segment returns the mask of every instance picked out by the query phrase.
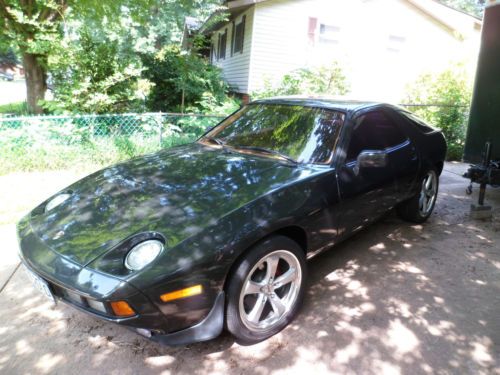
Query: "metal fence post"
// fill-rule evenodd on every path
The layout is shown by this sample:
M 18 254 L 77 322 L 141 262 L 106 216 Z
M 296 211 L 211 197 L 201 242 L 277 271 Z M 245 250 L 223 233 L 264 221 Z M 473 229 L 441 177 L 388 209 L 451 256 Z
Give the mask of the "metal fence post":
M 157 117 L 157 119 L 159 118 L 159 121 L 156 120 L 158 124 L 158 128 L 159 140 L 158 149 L 161 149 L 162 147 L 162 118 L 161 111 L 159 117 Z

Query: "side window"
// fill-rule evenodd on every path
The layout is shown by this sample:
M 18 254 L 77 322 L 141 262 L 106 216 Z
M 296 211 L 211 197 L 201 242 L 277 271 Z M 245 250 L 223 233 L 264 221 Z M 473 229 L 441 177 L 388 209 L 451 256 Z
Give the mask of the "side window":
M 356 160 L 359 154 L 365 150 L 383 150 L 400 144 L 406 141 L 407 137 L 391 119 L 381 111 L 374 111 L 363 114 L 355 120 L 354 127 L 351 135 L 351 139 L 347 151 L 346 162 L 348 163 Z
M 219 53 L 218 58 L 219 60 L 227 58 L 226 57 L 226 53 L 227 39 L 228 31 L 229 30 L 225 29 L 225 32 L 219 36 Z
M 245 29 L 246 15 L 244 15 L 240 23 L 236 24 L 235 28 L 234 41 L 232 48 L 234 54 L 235 53 L 241 53 L 243 52 L 244 42 L 244 35 Z

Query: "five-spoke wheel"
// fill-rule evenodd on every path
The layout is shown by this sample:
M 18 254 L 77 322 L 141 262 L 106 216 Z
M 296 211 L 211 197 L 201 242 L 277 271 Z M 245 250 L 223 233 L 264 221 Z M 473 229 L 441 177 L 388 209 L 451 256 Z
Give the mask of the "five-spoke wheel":
M 296 301 L 301 286 L 302 273 L 299 261 L 295 255 L 291 252 L 286 250 L 279 250 L 271 253 L 261 259 L 252 269 L 247 276 L 240 294 L 239 303 L 239 307 L 240 317 L 244 325 L 253 330 L 264 330 L 275 324 L 287 314 Z
M 420 212 L 423 217 L 427 216 L 433 208 L 437 195 L 437 185 L 438 179 L 435 170 L 430 170 L 423 179 L 419 202 L 419 208 Z
M 273 236 L 250 249 L 237 265 L 230 281 L 227 292 L 226 322 L 228 330 L 242 343 L 249 344 L 266 339 L 283 329 L 293 318 L 298 310 L 303 294 L 306 267 L 304 251 L 300 246 L 288 237 L 280 236 Z
M 416 223 L 422 223 L 428 219 L 432 213 L 435 205 L 438 193 L 439 181 L 438 173 L 432 168 L 427 171 L 422 178 L 419 192 L 415 196 L 400 204 L 397 209 L 401 218 L 408 221 Z

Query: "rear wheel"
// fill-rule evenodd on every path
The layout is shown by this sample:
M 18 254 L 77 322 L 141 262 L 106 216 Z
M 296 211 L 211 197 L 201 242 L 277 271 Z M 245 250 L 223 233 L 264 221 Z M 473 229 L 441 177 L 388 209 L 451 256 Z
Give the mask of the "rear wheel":
M 405 220 L 416 223 L 423 223 L 429 218 L 433 211 L 437 199 L 439 184 L 439 178 L 435 169 L 430 169 L 424 176 L 421 182 L 421 187 L 419 192 L 415 196 L 399 205 L 397 210 L 400 217 Z
M 229 281 L 227 292 L 226 321 L 227 328 L 241 344 L 252 344 L 267 339 L 280 331 L 289 324 L 297 313 L 303 299 L 306 274 L 306 262 L 304 252 L 297 243 L 287 237 L 281 236 L 273 236 L 253 247 L 237 265 Z

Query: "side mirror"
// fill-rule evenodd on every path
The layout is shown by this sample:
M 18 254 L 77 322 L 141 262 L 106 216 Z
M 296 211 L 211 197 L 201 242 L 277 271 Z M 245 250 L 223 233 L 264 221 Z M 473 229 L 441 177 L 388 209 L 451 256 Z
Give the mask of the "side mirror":
M 386 167 L 388 163 L 387 162 L 387 152 L 380 150 L 364 150 L 358 155 L 357 160 L 357 168 L 360 170 L 366 168 L 377 168 Z

